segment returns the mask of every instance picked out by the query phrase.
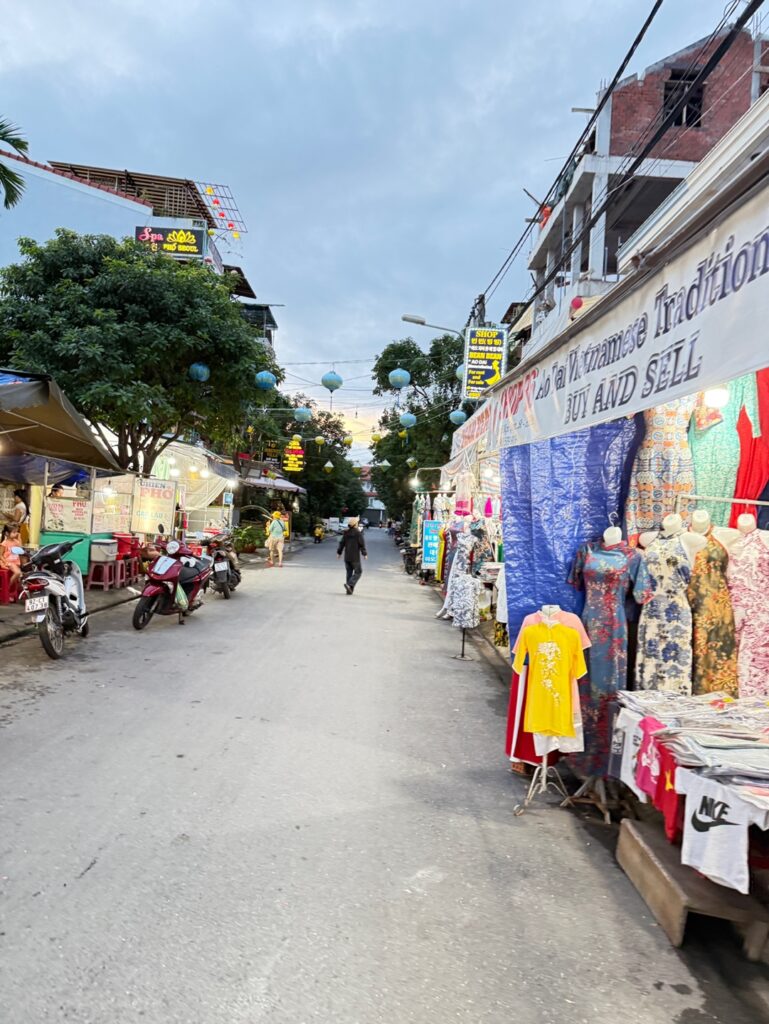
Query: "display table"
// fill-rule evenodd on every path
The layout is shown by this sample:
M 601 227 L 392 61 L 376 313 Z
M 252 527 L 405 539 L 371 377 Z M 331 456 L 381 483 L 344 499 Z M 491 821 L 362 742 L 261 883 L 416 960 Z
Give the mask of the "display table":
M 769 911 L 752 897 L 714 883 L 681 863 L 679 849 L 667 841 L 661 828 L 654 822 L 641 822 L 623 819 L 616 854 L 618 862 L 635 886 L 673 945 L 677 947 L 682 945 L 689 912 L 729 921 L 741 927 L 745 955 L 752 960 L 759 960 L 769 934 Z

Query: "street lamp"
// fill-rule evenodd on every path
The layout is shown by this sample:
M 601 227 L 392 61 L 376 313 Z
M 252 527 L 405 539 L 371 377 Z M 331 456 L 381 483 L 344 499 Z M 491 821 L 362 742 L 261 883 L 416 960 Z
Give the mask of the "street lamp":
M 455 335 L 464 341 L 464 335 L 460 332 L 454 329 L 428 323 L 424 317 L 404 313 L 401 317 L 402 321 L 426 327 Z

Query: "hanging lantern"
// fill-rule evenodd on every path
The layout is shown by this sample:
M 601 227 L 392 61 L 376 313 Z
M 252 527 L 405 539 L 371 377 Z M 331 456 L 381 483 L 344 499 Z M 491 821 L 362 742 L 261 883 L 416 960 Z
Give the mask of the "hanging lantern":
M 220 211 L 218 215 L 221 219 L 225 219 L 225 213 L 221 211 Z
M 211 186 L 207 186 L 205 190 L 206 194 L 211 195 L 213 195 L 213 189 Z
M 407 464 L 410 468 L 412 468 L 416 467 L 418 461 L 413 455 L 406 460 Z
M 207 236 L 212 237 L 216 234 L 215 229 L 211 228 L 207 229 Z
M 234 228 L 234 223 L 230 221 L 230 222 L 227 223 L 227 228 L 231 230 Z
M 445 433 L 443 434 L 441 438 L 441 442 L 445 444 L 446 443 L 450 440 L 449 434 Z
M 255 377 L 255 382 L 258 389 L 263 390 L 269 390 L 273 389 L 277 381 L 276 377 L 271 371 L 264 370 L 257 373 Z
M 303 423 L 309 422 L 312 417 L 312 409 L 305 407 L 299 407 L 294 410 L 294 417 L 298 422 Z
M 301 436 L 298 434 L 293 434 L 291 440 L 292 444 L 296 445 L 297 446 L 301 444 Z
M 574 296 L 570 302 L 570 308 L 573 313 L 575 313 L 581 309 L 584 304 L 582 297 L 578 296 Z
M 329 475 L 334 469 L 333 463 L 329 460 L 324 464 L 323 469 Z
M 463 363 L 456 369 L 455 373 L 456 379 L 460 382 L 464 382 L 465 368 L 465 364 Z
M 218 206 L 220 205 L 220 201 L 218 198 L 214 198 L 212 202 L 213 205 Z
M 352 447 L 354 440 L 351 435 L 346 435 L 343 439 L 343 445 L 348 448 Z
M 332 370 L 323 375 L 321 382 L 324 387 L 332 393 L 341 387 L 343 383 L 343 379 L 336 372 Z
M 359 476 L 361 475 L 362 469 L 360 466 L 353 466 L 353 471 L 354 475 Z
M 417 417 L 412 413 L 407 412 L 400 415 L 399 421 L 402 426 L 407 429 L 413 428 L 417 422 Z
M 195 362 L 189 368 L 188 375 L 191 380 L 202 383 L 207 381 L 210 377 L 210 370 L 208 366 L 201 362 Z
M 402 439 L 404 439 L 408 438 L 408 431 L 404 429 L 398 432 L 398 437 Z
M 382 439 L 382 435 L 379 433 L 372 433 L 371 438 L 372 442 L 375 444 L 379 443 Z
M 462 409 L 456 409 L 451 412 L 449 416 L 450 421 L 456 426 L 460 426 L 467 420 L 467 415 Z
M 232 234 L 233 239 L 239 239 L 241 234 L 237 231 L 233 231 Z
M 268 471 L 266 475 L 267 475 L 268 478 L 272 480 L 277 479 L 277 474 L 273 471 Z
M 321 435 L 317 435 L 314 440 L 320 451 L 325 443 L 325 438 Z
M 397 390 L 401 390 L 409 385 L 411 380 L 411 374 L 406 370 L 400 367 L 395 369 L 388 374 L 388 379 L 392 387 Z
M 379 463 L 379 468 L 386 470 L 387 469 L 391 468 L 391 465 L 387 459 L 386 459 Z

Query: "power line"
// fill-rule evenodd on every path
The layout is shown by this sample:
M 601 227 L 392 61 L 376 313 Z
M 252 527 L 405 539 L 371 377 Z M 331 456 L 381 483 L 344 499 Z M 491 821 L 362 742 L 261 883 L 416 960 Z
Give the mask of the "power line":
M 589 137 L 592 130 L 618 82 L 643 39 L 662 5 L 663 0 L 655 0 L 650 12 L 626 54 L 583 131 L 547 192 L 542 206 L 547 205 L 556 192 L 565 172 L 583 144 Z M 528 224 L 503 263 L 483 293 L 484 299 L 490 299 L 506 275 L 534 228 L 534 221 Z

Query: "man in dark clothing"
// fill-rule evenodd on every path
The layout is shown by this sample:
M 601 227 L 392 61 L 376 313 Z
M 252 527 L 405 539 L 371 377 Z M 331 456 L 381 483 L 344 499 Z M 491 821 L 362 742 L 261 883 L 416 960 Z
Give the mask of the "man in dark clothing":
M 367 558 L 367 552 L 363 535 L 358 528 L 358 518 L 351 518 L 348 522 L 348 528 L 342 535 L 338 547 L 338 558 L 344 556 L 346 571 L 346 581 L 343 587 L 348 595 L 352 595 L 354 589 L 362 574 L 361 557 Z

